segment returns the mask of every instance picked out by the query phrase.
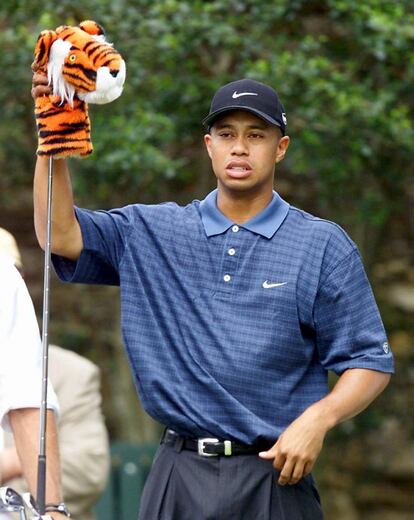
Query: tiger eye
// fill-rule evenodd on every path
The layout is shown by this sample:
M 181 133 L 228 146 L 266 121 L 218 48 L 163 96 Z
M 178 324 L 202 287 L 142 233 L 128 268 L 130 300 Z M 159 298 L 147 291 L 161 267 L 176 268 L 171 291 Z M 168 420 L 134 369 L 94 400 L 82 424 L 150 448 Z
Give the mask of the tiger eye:
M 73 54 L 69 56 L 69 60 L 72 64 L 73 63 L 76 61 L 76 55 Z

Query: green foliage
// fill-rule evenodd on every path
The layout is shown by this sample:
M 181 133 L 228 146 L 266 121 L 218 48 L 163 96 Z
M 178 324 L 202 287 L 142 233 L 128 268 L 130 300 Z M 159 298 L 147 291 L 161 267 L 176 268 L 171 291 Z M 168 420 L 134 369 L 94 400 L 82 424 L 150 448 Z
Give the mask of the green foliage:
M 4 172 L 0 184 L 3 197 L 30 177 L 35 140 L 30 91 L 30 65 L 34 43 L 39 30 L 91 18 L 100 22 L 127 61 L 127 79 L 124 94 L 115 104 L 91 109 L 95 154 L 87 160 L 74 163 L 77 193 L 91 206 L 161 199 L 167 184 L 173 193 L 183 190 L 198 196 L 199 171 L 196 166 L 203 155 L 201 120 L 208 110 L 212 92 L 225 82 L 242 77 L 250 77 L 270 83 L 276 87 L 286 107 L 292 141 L 288 156 L 280 170 L 281 178 L 294 183 L 293 201 L 307 204 L 306 193 L 317 194 L 311 205 L 324 215 L 336 219 L 352 229 L 366 251 L 370 250 L 369 237 L 373 229 L 379 230 L 395 215 L 407 210 L 402 194 L 410 174 L 413 141 L 414 17 L 411 1 L 371 0 L 342 0 L 308 1 L 302 0 L 242 1 L 136 0 L 111 2 L 106 0 L 45 2 L 3 0 L 0 8 L 1 42 L 1 80 L 0 99 L 3 109 L 0 130 L 3 145 L 0 154 L 0 163 Z
M 207 187 L 201 121 L 207 113 L 213 92 L 224 83 L 245 76 L 274 85 L 286 107 L 291 143 L 287 157 L 277 172 L 282 193 L 292 203 L 343 224 L 357 242 L 368 264 L 392 256 L 413 255 L 407 244 L 414 235 L 414 182 L 412 172 L 414 84 L 414 12 L 412 0 L 221 0 L 42 0 L 2 0 L 0 4 L 0 141 L 0 203 L 3 208 L 15 208 L 22 203 L 28 205 L 36 143 L 31 86 L 31 61 L 38 32 L 90 18 L 101 23 L 127 63 L 127 79 L 123 96 L 113 104 L 90 107 L 95 153 L 88 159 L 71 161 L 77 201 L 89 207 L 109 207 L 137 201 L 154 202 L 170 197 L 182 200 L 203 196 Z M 52 333 L 57 342 L 86 354 L 102 366 L 106 412 L 112 431 L 122 436 L 142 433 L 145 419 L 125 404 L 126 395 L 135 397 L 120 359 L 118 312 L 113 310 L 115 295 L 107 288 L 71 288 L 77 292 L 71 309 L 68 288 L 63 289 L 52 323 Z M 412 317 L 391 306 L 385 283 L 379 297 L 388 330 L 412 331 Z M 354 432 L 370 431 L 381 426 L 382 416 L 373 411 L 352 423 Z M 333 441 L 348 441 L 349 433 L 345 427 L 337 429 Z M 398 388 L 396 409 L 408 408 Z M 407 375 L 411 365 L 403 359 Z

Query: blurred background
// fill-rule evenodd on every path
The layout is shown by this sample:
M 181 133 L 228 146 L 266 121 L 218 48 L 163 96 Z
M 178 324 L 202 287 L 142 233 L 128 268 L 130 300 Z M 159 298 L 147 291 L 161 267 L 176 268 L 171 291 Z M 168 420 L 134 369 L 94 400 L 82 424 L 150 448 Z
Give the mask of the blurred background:
M 77 205 L 92 208 L 109 208 L 135 202 L 154 203 L 171 199 L 183 204 L 202 197 L 214 187 L 214 177 L 202 143 L 203 129 L 199 121 L 206 115 L 213 92 L 223 83 L 246 76 L 273 85 L 286 107 L 291 144 L 288 155 L 277 171 L 276 190 L 293 205 L 340 224 L 359 245 L 396 357 L 396 375 L 383 395 L 363 414 L 330 432 L 316 469 L 327 520 L 406 520 L 414 518 L 414 177 L 413 173 L 414 45 L 414 2 L 410 0 L 210 0 L 70 0 L 2 0 L 0 7 L 0 208 L 0 225 L 15 234 L 21 248 L 27 283 L 40 318 L 41 312 L 43 257 L 34 236 L 31 192 L 36 136 L 31 96 L 31 60 L 39 31 L 92 18 L 101 24 L 127 62 L 127 80 L 123 96 L 111 105 L 90 108 L 95 152 L 88 160 L 70 160 Z M 161 429 L 139 407 L 122 344 L 119 325 L 119 297 L 117 288 L 62 285 L 53 275 L 51 341 L 82 354 L 98 364 L 102 372 L 104 410 L 112 442 L 156 443 Z

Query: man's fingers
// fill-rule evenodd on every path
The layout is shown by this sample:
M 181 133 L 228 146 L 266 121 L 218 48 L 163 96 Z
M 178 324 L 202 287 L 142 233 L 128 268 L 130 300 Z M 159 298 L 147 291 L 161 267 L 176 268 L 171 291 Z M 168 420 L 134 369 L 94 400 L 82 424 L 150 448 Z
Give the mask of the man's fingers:
M 312 471 L 314 463 L 309 461 L 309 462 L 306 463 L 304 467 L 303 476 L 309 475 L 308 474 Z
M 310 473 L 314 465 L 314 461 L 310 461 L 299 457 L 294 457 L 290 458 L 279 450 L 277 442 L 270 450 L 258 453 L 260 458 L 268 460 L 273 459 L 273 466 L 280 471 L 278 482 L 279 485 L 284 485 L 288 484 L 292 485 L 297 483 L 301 478 Z
M 286 459 L 286 460 L 280 472 L 279 478 L 278 480 L 278 484 L 283 486 L 290 482 L 292 474 L 294 469 L 295 463 L 292 459 Z
M 38 73 L 33 74 L 32 80 L 33 86 L 36 86 L 42 84 L 47 85 L 48 83 L 48 79 L 46 75 L 42 73 L 36 72 Z
M 267 451 L 261 451 L 259 454 L 260 459 L 271 460 L 275 458 L 275 453 L 271 450 Z
M 290 479 L 288 483 L 289 485 L 296 484 L 304 475 L 304 471 L 305 465 L 302 461 L 297 461 L 295 465 Z
M 31 89 L 31 94 L 33 98 L 34 99 L 35 99 L 40 96 L 45 95 L 50 95 L 51 93 L 51 88 L 48 86 L 36 86 Z
M 276 455 L 276 450 L 274 445 L 272 448 L 267 451 L 263 451 L 258 453 L 258 456 L 263 459 L 270 460 L 270 459 L 274 459 Z
M 278 482 L 279 485 L 284 485 L 288 484 L 292 485 L 297 483 L 301 478 L 310 473 L 313 467 L 314 463 L 309 461 L 307 462 L 294 458 L 288 459 L 284 454 L 283 456 L 276 447 L 276 446 L 267 451 L 259 453 L 260 458 L 268 460 L 273 459 L 273 466 L 280 471 Z
M 31 94 L 34 100 L 35 99 L 40 96 L 45 95 L 50 95 L 52 91 L 50 86 L 46 75 L 42 73 L 35 73 L 32 78 L 32 85 Z

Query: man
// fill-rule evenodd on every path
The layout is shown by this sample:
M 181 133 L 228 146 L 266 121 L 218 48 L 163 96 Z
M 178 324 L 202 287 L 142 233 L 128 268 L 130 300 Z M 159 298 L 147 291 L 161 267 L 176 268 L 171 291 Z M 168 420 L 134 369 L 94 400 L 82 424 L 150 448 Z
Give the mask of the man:
M 292 207 L 273 191 L 275 165 L 284 159 L 289 145 L 284 109 L 274 89 L 252 80 L 240 80 L 224 86 L 215 93 L 205 124 L 208 130 L 204 138 L 218 187 L 201 202 L 195 201 L 183 208 L 173 203 L 150 206 L 136 204 L 108 212 L 74 209 L 68 169 L 64 161 L 55 161 L 53 236 L 54 265 L 61 279 L 73 282 L 120 284 L 123 333 L 137 388 L 146 411 L 167 427 L 144 491 L 140 513 L 141 520 L 262 519 L 316 520 L 323 517 L 311 471 L 329 429 L 362 411 L 386 386 L 394 366 L 383 326 L 356 246 L 339 226 Z M 46 160 L 38 158 L 35 174 L 35 222 L 38 241 L 44 247 L 47 170 Z M 331 393 L 327 391 L 327 371 L 332 369 L 341 376 Z M 49 92 L 43 80 L 35 76 L 33 97 Z
M 37 458 L 39 450 L 39 410 L 41 391 L 41 357 L 40 340 L 32 302 L 20 274 L 8 258 L 0 254 L 0 350 L 1 354 L 0 373 L 0 424 L 7 429 L 12 429 L 20 459 L 19 463 L 6 452 L 0 459 L 0 482 L 4 482 L 15 476 L 16 467 L 20 462 L 32 494 L 36 496 Z M 48 428 L 46 437 L 47 455 L 46 503 L 51 505 L 51 509 L 57 509 L 62 502 L 56 426 L 54 414 L 58 410 L 57 401 L 52 388 L 49 388 L 48 395 Z M 55 520 L 63 520 L 67 516 L 55 511 L 49 513 Z
M 51 344 L 49 348 L 48 371 L 50 380 L 59 402 L 59 418 L 58 431 L 63 495 L 68 508 L 76 520 L 95 520 L 92 508 L 98 499 L 106 484 L 109 466 L 109 456 L 108 437 L 101 409 L 100 378 L 99 368 L 89 360 L 75 353 Z M 0 462 L 3 458 L 4 476 L 22 477 L 22 467 L 12 440 L 8 434 L 4 440 L 5 448 L 0 450 Z M 23 269 L 21 255 L 14 237 L 4 229 L 0 228 L 0 253 L 9 256 L 21 273 Z M 10 482 L 3 481 L 3 485 L 9 485 L 20 492 L 27 491 L 26 482 L 21 477 Z

